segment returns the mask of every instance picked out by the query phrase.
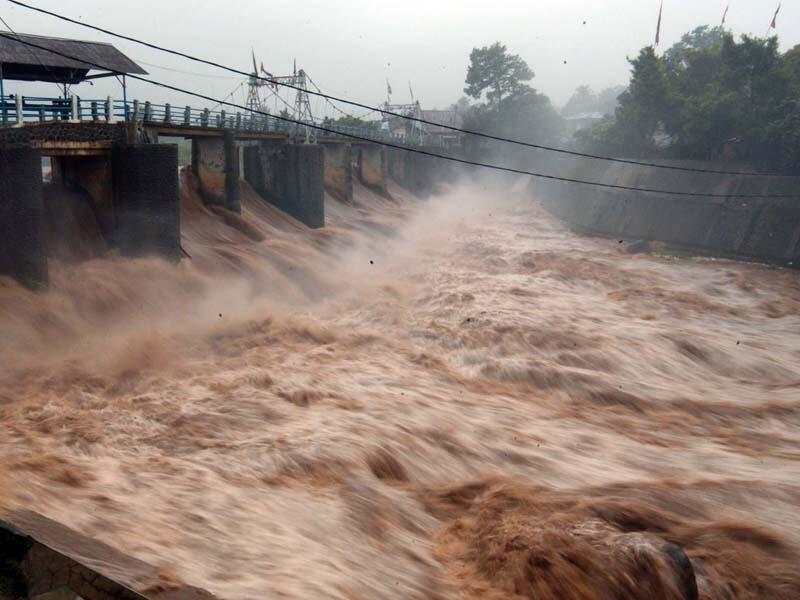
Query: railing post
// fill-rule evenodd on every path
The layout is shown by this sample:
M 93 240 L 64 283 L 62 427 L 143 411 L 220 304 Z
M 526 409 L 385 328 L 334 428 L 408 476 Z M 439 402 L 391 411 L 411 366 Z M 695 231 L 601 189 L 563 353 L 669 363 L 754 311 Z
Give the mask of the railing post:
M 165 104 L 164 121 L 165 123 L 170 124 L 171 122 L 171 105 L 168 103 Z
M 152 121 L 152 106 L 150 102 L 146 100 L 144 107 L 144 114 L 143 121 L 148 122 Z
M 24 123 L 23 106 L 23 98 L 21 95 L 17 94 L 15 98 L 15 106 L 17 122 L 20 125 Z
M 132 121 L 135 123 L 139 121 L 139 101 L 138 99 L 134 99 L 133 104 L 133 112 Z M 126 109 L 127 111 L 127 106 Z
M 105 120 L 110 123 L 113 119 L 113 100 L 111 96 L 108 96 L 106 100 L 105 107 Z
M 95 121 L 99 120 L 98 108 L 97 103 L 96 101 L 92 101 L 91 104 L 91 110 L 92 120 Z
M 235 128 L 238 129 L 236 130 L 241 129 L 242 121 L 242 116 L 238 111 L 236 114 L 236 123 Z
M 205 108 L 201 116 L 201 127 L 206 128 L 208 127 L 209 121 L 209 112 L 210 112 L 208 108 Z
M 225 126 L 225 122 L 226 116 L 224 108 L 218 116 L 217 114 L 217 126 L 218 128 L 223 127 Z
M 185 126 L 189 126 L 191 122 L 191 110 L 190 106 L 186 106 L 184 110 L 184 118 L 183 123 Z
M 79 107 L 79 100 L 78 96 L 73 94 L 71 97 L 71 120 L 76 121 L 80 118 L 78 113 Z

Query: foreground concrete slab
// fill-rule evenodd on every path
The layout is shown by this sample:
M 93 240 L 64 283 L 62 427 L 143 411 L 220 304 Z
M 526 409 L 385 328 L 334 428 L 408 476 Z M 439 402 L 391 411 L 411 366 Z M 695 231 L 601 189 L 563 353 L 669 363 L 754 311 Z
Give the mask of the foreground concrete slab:
M 160 600 L 213 600 L 215 596 L 199 588 L 164 581 L 156 567 L 122 553 L 107 545 L 85 536 L 61 524 L 32 511 L 17 511 L 0 517 L 0 598 L 29 598 L 39 600 Z

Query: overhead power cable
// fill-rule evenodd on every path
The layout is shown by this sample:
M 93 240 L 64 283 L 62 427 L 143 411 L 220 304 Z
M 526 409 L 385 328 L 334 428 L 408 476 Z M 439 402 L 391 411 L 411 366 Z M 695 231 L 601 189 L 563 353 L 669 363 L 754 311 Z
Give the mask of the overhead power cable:
M 676 196 L 751 199 L 788 198 L 799 199 L 800 195 L 784 194 L 724 194 L 684 192 L 651 188 L 643 188 L 596 182 L 541 173 L 449 156 L 425 150 L 377 140 L 351 133 L 347 133 L 321 125 L 303 122 L 299 120 L 250 109 L 246 106 L 222 100 L 200 93 L 132 74 L 126 74 L 127 77 L 153 85 L 231 107 L 298 125 L 364 142 L 376 144 L 412 153 L 473 166 L 544 179 L 603 188 L 645 193 L 652 193 Z M 32 42 L 19 39 L 0 31 L 0 37 L 28 45 L 71 60 L 80 61 L 96 68 L 120 74 L 122 73 L 105 65 L 85 60 Z
M 792 174 L 746 171 L 731 171 L 662 164 L 581 152 L 518 140 L 434 122 L 425 119 L 386 110 L 359 102 L 311 90 L 307 90 L 289 83 L 272 81 L 269 77 L 262 77 L 256 74 L 257 79 L 324 97 L 334 101 L 396 117 L 464 134 L 500 142 L 577 157 L 676 171 L 726 175 L 749 176 L 769 176 L 798 177 Z M 31 5 L 19 0 L 7 0 L 14 4 L 52 17 L 156 50 L 248 77 L 254 76 L 252 74 L 212 61 L 167 48 L 68 17 L 64 15 Z

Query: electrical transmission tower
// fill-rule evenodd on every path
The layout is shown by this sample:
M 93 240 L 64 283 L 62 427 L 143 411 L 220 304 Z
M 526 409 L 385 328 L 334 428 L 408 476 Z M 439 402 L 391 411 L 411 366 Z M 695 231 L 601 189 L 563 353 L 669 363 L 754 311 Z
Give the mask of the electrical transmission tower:
M 285 76 L 276 76 L 265 70 L 262 62 L 259 68 L 253 52 L 253 71 L 249 77 L 247 107 L 250 111 L 269 112 L 266 103 L 266 99 L 262 99 L 261 89 L 266 87 L 293 112 L 288 113 L 297 123 L 293 124 L 290 131 L 293 138 L 302 139 L 307 143 L 316 143 L 316 130 L 306 125 L 314 123 L 309 94 L 306 92 L 310 79 L 303 69 L 298 70 L 295 63 L 293 74 Z M 278 95 L 280 84 L 287 84 L 294 87 L 296 92 L 294 106 L 290 105 Z
M 266 112 L 266 107 L 261 97 L 261 88 L 265 87 L 267 84 L 264 80 L 259 78 L 259 69 L 254 52 L 252 52 L 253 70 L 248 79 L 248 93 L 246 105 L 248 110 L 252 111 L 251 114 L 255 115 L 261 112 Z M 264 72 L 262 64 L 261 72 Z

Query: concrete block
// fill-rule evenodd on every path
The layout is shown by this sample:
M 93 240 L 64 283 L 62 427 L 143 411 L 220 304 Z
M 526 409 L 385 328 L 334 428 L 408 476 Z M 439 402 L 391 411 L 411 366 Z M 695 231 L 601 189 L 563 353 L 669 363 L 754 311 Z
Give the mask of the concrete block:
M 179 260 L 181 255 L 180 242 L 180 213 L 177 146 L 166 144 L 162 145 L 146 144 L 131 145 L 119 144 L 113 150 L 114 214 L 114 243 L 125 256 L 136 256 L 156 254 L 172 260 Z
M 245 148 L 245 177 L 249 184 L 267 201 L 312 228 L 324 227 L 324 151 L 321 145 L 264 142 L 260 145 Z
M 225 130 L 223 137 L 197 137 L 192 140 L 192 169 L 198 178 L 204 202 L 208 206 L 219 206 L 240 213 L 241 211 L 239 181 L 240 174 L 239 151 L 236 144 L 234 132 Z
M 383 195 L 388 195 L 387 181 L 388 173 L 388 161 L 386 148 L 376 144 L 359 144 L 358 149 L 357 171 L 359 179 L 365 186 Z
M 352 170 L 352 146 L 348 143 L 327 143 L 323 145 L 324 155 L 324 187 L 335 198 L 346 203 L 352 203 L 353 197 Z
M 42 190 L 42 162 L 38 152 L 26 146 L 0 146 L 0 231 L 0 275 L 11 276 L 24 285 L 33 289 L 44 289 L 48 283 L 47 255 L 44 234 L 44 212 Z

